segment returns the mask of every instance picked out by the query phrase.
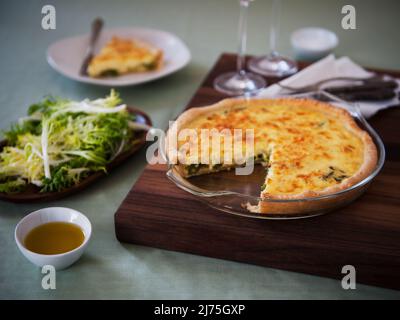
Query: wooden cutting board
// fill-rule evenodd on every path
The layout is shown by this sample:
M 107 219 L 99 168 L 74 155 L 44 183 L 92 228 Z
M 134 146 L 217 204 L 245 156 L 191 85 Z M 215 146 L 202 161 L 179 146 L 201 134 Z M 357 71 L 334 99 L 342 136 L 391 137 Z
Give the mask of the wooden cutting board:
M 387 159 L 382 171 L 364 195 L 349 206 L 322 216 L 306 219 L 282 221 L 261 220 L 235 216 L 212 209 L 190 194 L 180 189 L 167 179 L 165 173 L 166 167 L 162 165 L 147 166 L 143 173 L 115 214 L 115 225 L 116 235 L 119 241 L 196 254 L 305 273 L 341 279 L 343 275 L 341 271 L 344 265 L 353 265 L 356 269 L 357 282 L 396 289 L 400 289 L 400 107 L 381 111 L 369 121 L 382 137 L 387 151 Z M 223 54 L 220 58 L 190 102 L 188 106 L 193 107 L 211 104 L 226 97 L 213 89 L 212 82 L 216 75 L 235 69 L 235 55 Z M 400 78 L 400 72 L 388 72 Z M 266 79 L 271 83 L 274 79 Z

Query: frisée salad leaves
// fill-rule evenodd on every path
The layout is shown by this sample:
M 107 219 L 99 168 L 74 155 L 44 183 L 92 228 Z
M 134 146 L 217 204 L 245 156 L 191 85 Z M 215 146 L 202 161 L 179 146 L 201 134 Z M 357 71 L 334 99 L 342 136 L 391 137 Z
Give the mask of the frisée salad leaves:
M 48 97 L 42 101 L 29 107 L 28 116 L 21 119 L 8 130 L 3 133 L 7 144 L 0 153 L 0 192 L 19 192 L 24 190 L 30 183 L 40 187 L 40 192 L 50 192 L 59 191 L 77 184 L 90 174 L 97 171 L 106 171 L 106 165 L 120 154 L 139 142 L 134 136 L 134 118 L 126 109 L 126 104 L 121 104 L 121 100 L 117 92 L 112 89 L 110 94 L 102 99 L 77 101 Z

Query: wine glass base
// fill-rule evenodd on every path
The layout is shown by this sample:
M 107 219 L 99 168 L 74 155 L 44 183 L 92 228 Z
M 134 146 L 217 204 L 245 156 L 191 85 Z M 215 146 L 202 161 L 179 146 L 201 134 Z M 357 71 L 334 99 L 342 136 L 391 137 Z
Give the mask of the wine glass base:
M 256 93 L 262 89 L 266 87 L 266 82 L 261 76 L 251 73 L 245 72 L 241 73 L 235 72 L 228 72 L 230 73 L 225 73 L 217 77 L 214 81 L 214 88 L 219 91 L 228 95 L 234 95 L 232 96 L 241 95 L 251 95 Z
M 286 57 L 278 55 L 269 55 L 265 56 L 252 58 L 249 62 L 248 66 L 251 71 L 261 74 L 265 76 L 278 77 L 282 77 L 292 75 L 298 71 L 298 67 L 296 62 Z

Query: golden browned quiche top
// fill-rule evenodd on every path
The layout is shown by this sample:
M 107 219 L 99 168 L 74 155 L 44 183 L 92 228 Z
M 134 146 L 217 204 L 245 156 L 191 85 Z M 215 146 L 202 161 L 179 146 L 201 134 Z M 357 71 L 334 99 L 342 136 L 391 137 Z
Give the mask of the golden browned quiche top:
M 368 133 L 360 129 L 348 112 L 330 104 L 308 99 L 289 99 L 226 99 L 212 106 L 189 109 L 178 118 L 174 125 L 178 133 L 185 128 L 195 129 L 199 135 L 198 143 L 199 153 L 194 157 L 189 152 L 189 147 L 184 148 L 188 141 L 178 141 L 178 149 L 186 155 L 185 163 L 178 163 L 177 167 L 183 175 L 190 176 L 232 168 L 236 164 L 213 163 L 212 158 L 206 165 L 199 161 L 202 148 L 213 148 L 201 139 L 201 130 L 207 128 L 215 128 L 222 132 L 237 129 L 254 129 L 254 159 L 256 163 L 262 163 L 267 170 L 264 184 L 261 188 L 261 198 L 294 199 L 333 193 L 345 189 L 367 177 L 376 166 L 377 152 L 375 145 Z M 221 153 L 226 152 L 226 147 L 221 139 Z M 172 145 L 168 142 L 168 151 L 171 155 Z M 168 137 L 169 139 L 173 130 L 169 130 Z

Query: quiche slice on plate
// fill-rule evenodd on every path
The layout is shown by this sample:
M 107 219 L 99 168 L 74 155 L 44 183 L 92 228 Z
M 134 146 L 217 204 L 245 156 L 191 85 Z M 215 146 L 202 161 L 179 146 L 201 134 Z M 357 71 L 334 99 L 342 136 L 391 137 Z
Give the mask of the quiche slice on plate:
M 378 158 L 377 149 L 370 135 L 359 127 L 347 111 L 331 104 L 310 99 L 279 98 L 281 99 L 227 99 L 211 106 L 189 109 L 180 115 L 168 132 L 167 139 L 167 152 L 169 159 L 182 176 L 187 177 L 231 169 L 243 164 L 236 163 L 234 158 L 227 160 L 223 155 L 234 145 L 224 145 L 224 135 L 235 129 L 254 129 L 254 162 L 262 164 L 266 169 L 264 183 L 260 188 L 260 200 L 258 205 L 247 205 L 250 211 L 261 213 L 293 211 L 297 203 L 288 204 L 274 203 L 262 200 L 278 199 L 282 200 L 303 199 L 333 194 L 345 190 L 361 181 L 372 173 L 376 167 Z M 214 129 L 221 132 L 221 146 L 211 144 L 201 134 L 202 129 Z M 216 164 L 211 158 L 205 163 L 201 163 L 202 150 L 208 148 L 210 152 L 218 146 L 222 161 Z M 179 134 L 183 129 L 194 129 L 198 134 L 198 139 L 194 142 L 187 139 L 178 140 Z M 304 211 L 307 204 L 298 202 L 298 211 Z M 198 151 L 194 157 L 190 150 L 193 144 Z M 175 139 L 177 143 L 170 143 Z
M 116 76 L 130 73 L 151 71 L 159 69 L 162 65 L 163 59 L 163 54 L 162 50 L 142 41 L 122 38 L 115 36 L 101 49 L 100 53 L 93 58 L 90 63 L 87 70 L 90 77 Z

